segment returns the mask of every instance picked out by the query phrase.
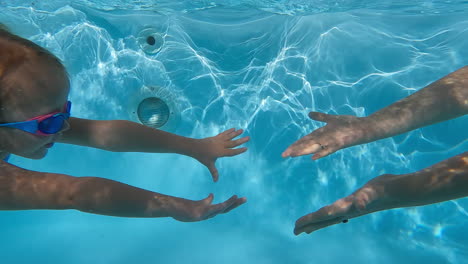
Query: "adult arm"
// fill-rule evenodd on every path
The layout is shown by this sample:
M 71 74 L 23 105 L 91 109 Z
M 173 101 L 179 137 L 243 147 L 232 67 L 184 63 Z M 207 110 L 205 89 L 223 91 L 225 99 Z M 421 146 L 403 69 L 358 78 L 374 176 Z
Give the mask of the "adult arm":
M 208 168 L 214 180 L 217 181 L 219 174 L 215 165 L 217 158 L 228 156 L 234 156 L 244 152 L 248 149 L 245 147 L 234 149 L 249 140 L 249 137 L 244 137 L 234 140 L 244 131 L 232 128 L 221 133 L 216 136 L 200 139 L 195 139 L 181 136 L 160 130 L 151 128 L 137 123 L 123 120 L 100 121 L 76 118 L 69 118 L 70 129 L 64 132 L 58 140 L 60 142 L 91 147 L 118 152 L 140 152 L 163 153 L 175 153 L 189 156 L 197 160 Z
M 332 115 L 316 112 L 308 113 L 311 119 L 327 123 L 327 125 L 316 130 L 300 139 L 287 148 L 282 154 L 283 157 L 292 157 L 311 154 L 314 160 L 324 157 L 341 149 L 355 145 L 361 144 L 396 135 L 421 127 L 462 116 L 468 113 L 468 66 L 465 66 L 405 98 L 367 117 L 358 117 L 346 115 Z
M 23 169 L 0 160 L 0 210 L 56 209 L 74 209 L 89 213 L 123 217 L 172 217 L 177 220 L 187 222 L 204 220 L 229 211 L 246 202 L 245 198 L 234 196 L 222 203 L 212 205 L 213 194 L 202 200 L 194 201 L 149 191 L 107 179 L 94 177 L 74 177 L 62 174 L 36 172 Z
M 414 173 L 399 175 L 384 174 L 371 180 L 352 194 L 314 212 L 300 218 L 296 222 L 294 233 L 297 235 L 303 232 L 310 233 L 328 226 L 340 223 L 349 219 L 357 217 L 378 211 L 396 208 L 426 205 L 436 203 L 468 196 L 468 151 L 461 154 Z

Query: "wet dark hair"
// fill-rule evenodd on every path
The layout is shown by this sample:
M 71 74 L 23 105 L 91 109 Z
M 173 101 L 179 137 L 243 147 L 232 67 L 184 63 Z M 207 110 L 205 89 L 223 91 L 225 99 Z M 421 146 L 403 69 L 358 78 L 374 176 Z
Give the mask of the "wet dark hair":
M 37 55 L 37 58 L 45 59 L 56 64 L 60 68 L 64 69 L 64 67 L 60 60 L 54 55 L 52 53 L 31 41 L 20 37 L 10 32 L 5 25 L 0 23 L 0 80 L 8 71 L 13 70 L 32 59 L 36 59 L 32 57 Z M 1 87 L 1 81 L 0 83 L 0 89 Z
M 5 81 L 5 77 L 11 72 L 15 71 L 24 64 L 39 60 L 56 66 L 66 74 L 65 68 L 61 62 L 57 57 L 47 50 L 38 45 L 33 42 L 18 36 L 10 32 L 6 26 L 0 23 L 0 123 L 3 118 L 3 110 L 4 102 L 10 92 L 12 87 Z

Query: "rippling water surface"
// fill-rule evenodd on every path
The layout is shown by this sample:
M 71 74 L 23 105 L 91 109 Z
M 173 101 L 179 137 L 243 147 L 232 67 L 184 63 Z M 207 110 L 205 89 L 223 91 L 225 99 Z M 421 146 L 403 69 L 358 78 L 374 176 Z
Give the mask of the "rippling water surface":
M 360 1 L 183 1 L 174 2 L 136 1 L 115 1 L 111 4 L 88 0 L 77 4 L 70 1 L 0 1 L 0 21 L 8 25 L 11 30 L 49 49 L 64 61 L 72 80 L 71 100 L 75 103 L 73 115 L 85 118 L 108 119 L 134 119 L 135 104 L 148 87 L 159 87 L 175 107 L 180 120 L 169 130 L 185 136 L 200 137 L 211 136 L 231 127 L 243 128 L 252 139 L 247 154 L 219 160 L 220 181 L 214 185 L 207 170 L 192 159 L 166 154 L 111 153 L 74 146 L 58 145 L 40 162 L 13 157 L 11 162 L 29 169 L 65 173 L 77 176 L 101 176 L 171 195 L 200 200 L 212 191 L 217 202 L 234 194 L 248 197 L 248 203 L 230 213 L 199 223 L 181 223 L 168 219 L 127 219 L 98 216 L 69 211 L 2 212 L 1 263 L 254 263 L 406 263 L 463 263 L 468 261 L 467 232 L 468 201 L 464 199 L 418 208 L 382 212 L 367 216 L 305 236 L 294 237 L 292 230 L 296 219 L 348 194 L 372 178 L 384 173 L 405 173 L 415 171 L 467 150 L 467 116 L 414 131 L 400 136 L 346 149 L 313 163 L 308 157 L 283 160 L 279 155 L 290 143 L 322 125 L 308 120 L 307 113 L 311 110 L 337 114 L 367 115 L 404 97 L 468 63 L 468 10 L 466 1 L 417 1 L 410 5 L 402 1 L 382 1 L 377 4 Z M 138 44 L 138 34 L 149 26 L 163 36 L 164 44 L 157 54 L 145 54 Z

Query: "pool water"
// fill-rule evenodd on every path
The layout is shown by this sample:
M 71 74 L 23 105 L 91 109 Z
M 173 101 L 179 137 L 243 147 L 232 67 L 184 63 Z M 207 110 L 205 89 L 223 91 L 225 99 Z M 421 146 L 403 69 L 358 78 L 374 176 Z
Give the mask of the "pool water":
M 170 219 L 135 219 L 101 216 L 72 211 L 33 211 L 1 212 L 0 263 L 372 263 L 468 263 L 468 199 L 462 199 L 423 207 L 391 210 L 366 216 L 307 235 L 293 236 L 295 219 L 349 194 L 372 178 L 385 173 L 406 173 L 416 171 L 468 150 L 468 117 L 463 117 L 410 132 L 399 136 L 345 149 L 318 161 L 311 161 L 310 156 L 291 159 L 281 159 L 281 152 L 293 142 L 322 125 L 307 118 L 308 111 L 366 116 L 406 96 L 468 63 L 468 8 L 466 1 L 416 1 L 414 5 L 391 0 L 376 4 L 353 1 L 278 1 L 232 1 L 225 3 L 210 1 L 179 2 L 119 1 L 107 4 L 96 1 L 83 1 L 79 4 L 68 1 L 0 1 L 0 22 L 7 24 L 12 31 L 49 49 L 63 61 L 71 77 L 72 87 L 70 98 L 74 105 L 72 116 L 95 119 L 125 119 L 138 121 L 138 104 L 145 98 L 153 96 L 165 99 L 171 116 L 162 129 L 185 136 L 200 138 L 214 135 L 231 127 L 242 128 L 251 139 L 246 145 L 250 150 L 239 156 L 217 160 L 220 181 L 214 184 L 207 169 L 191 158 L 170 154 L 112 153 L 75 146 L 56 144 L 45 159 L 37 161 L 13 156 L 10 162 L 27 169 L 83 176 L 104 177 L 165 194 L 192 199 L 202 199 L 212 192 L 217 203 L 235 194 L 247 197 L 248 203 L 229 213 L 198 223 L 183 223 Z M 154 34 L 146 43 L 140 39 L 146 34 Z

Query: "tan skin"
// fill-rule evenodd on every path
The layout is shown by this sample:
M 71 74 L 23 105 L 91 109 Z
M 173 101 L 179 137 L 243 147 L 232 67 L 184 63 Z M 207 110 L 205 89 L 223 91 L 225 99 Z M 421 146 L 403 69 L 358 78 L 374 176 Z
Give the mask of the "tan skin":
M 76 177 L 60 174 L 31 171 L 20 168 L 0 160 L 0 210 L 51 209 L 74 209 L 86 212 L 105 215 L 127 217 L 172 217 L 177 220 L 190 222 L 204 220 L 229 211 L 246 202 L 246 198 L 239 198 L 235 195 L 222 203 L 212 204 L 213 195 L 198 201 L 169 196 L 145 190 L 107 179 L 95 177 Z M 214 181 L 218 181 L 218 172 L 215 166 L 217 158 L 237 155 L 246 151 L 246 147 L 234 149 L 240 145 L 248 141 L 249 137 L 237 138 L 243 130 L 229 129 L 216 136 L 202 139 L 192 139 L 153 129 L 132 122 L 119 120 L 109 121 L 100 121 L 75 118 L 70 118 L 68 123 L 60 133 L 52 136 L 37 136 L 14 128 L 0 128 L 0 158 L 4 158 L 10 153 L 28 158 L 39 159 L 45 156 L 52 142 L 59 142 L 99 148 L 112 151 L 153 152 L 167 152 L 183 154 L 195 158 L 209 169 Z M 15 87 L 3 104 L 2 114 L 6 122 L 20 122 L 36 116 L 61 110 L 68 99 L 69 81 L 63 69 L 38 57 L 33 57 L 30 62 L 5 76 L 7 82 L 13 83 Z
M 282 154 L 283 157 L 294 157 L 304 155 L 313 154 L 312 159 L 316 160 L 348 147 L 369 142 L 403 133 L 417 128 L 462 116 L 468 114 L 468 66 L 465 66 L 405 98 L 367 117 L 360 117 L 340 115 L 331 115 L 312 111 L 309 115 L 311 119 L 327 123 L 324 127 L 318 129 L 300 139 L 287 148 Z M 301 218 L 297 220 L 294 232 L 297 235 L 303 232 L 310 233 L 325 227 L 339 223 L 348 219 L 378 211 L 401 207 L 414 206 L 430 204 L 468 196 L 468 151 L 457 156 L 450 158 L 418 172 L 401 175 L 382 175 L 373 179 L 352 194 Z

